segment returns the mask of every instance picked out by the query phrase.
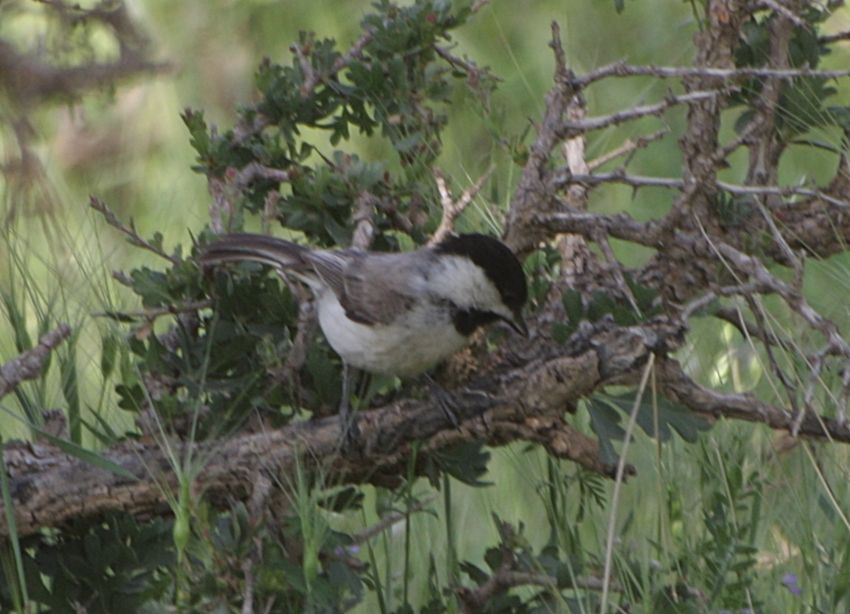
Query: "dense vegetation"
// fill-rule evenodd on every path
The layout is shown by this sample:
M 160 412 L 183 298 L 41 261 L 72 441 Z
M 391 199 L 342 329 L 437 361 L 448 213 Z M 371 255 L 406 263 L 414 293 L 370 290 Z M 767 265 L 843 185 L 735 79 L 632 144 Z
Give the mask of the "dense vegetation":
M 585 2 L 515 20 L 513 3 L 424 0 L 361 7 L 357 22 L 319 2 L 284 11 L 277 3 L 185 3 L 136 16 L 120 2 L 86 6 L 22 0 L 0 4 L 4 224 L 0 268 L 3 437 L 2 608 L 22 612 L 282 612 L 839 611 L 850 606 L 847 456 L 850 347 L 846 341 L 848 136 L 846 13 L 842 2 Z M 249 228 L 311 244 L 406 251 L 449 228 L 499 233 L 523 260 L 532 289 L 527 343 L 495 327 L 437 374 L 464 402 L 460 429 L 449 423 L 416 382 L 379 378 L 364 381 L 354 396 L 362 417 L 362 448 L 339 453 L 340 362 L 317 331 L 308 294 L 259 265 L 212 271 L 197 266 L 196 255 L 218 233 Z M 303 30 L 282 43 L 284 24 Z

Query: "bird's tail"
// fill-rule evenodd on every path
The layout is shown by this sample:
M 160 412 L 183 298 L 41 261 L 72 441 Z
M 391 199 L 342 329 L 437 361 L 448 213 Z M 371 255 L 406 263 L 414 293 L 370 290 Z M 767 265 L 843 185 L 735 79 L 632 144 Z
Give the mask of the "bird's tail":
M 299 272 L 307 270 L 310 266 L 306 259 L 309 250 L 292 242 L 264 235 L 249 233 L 233 233 L 223 235 L 206 247 L 200 258 L 201 263 L 205 265 L 214 265 L 226 262 L 249 260 L 267 264 L 276 268 Z

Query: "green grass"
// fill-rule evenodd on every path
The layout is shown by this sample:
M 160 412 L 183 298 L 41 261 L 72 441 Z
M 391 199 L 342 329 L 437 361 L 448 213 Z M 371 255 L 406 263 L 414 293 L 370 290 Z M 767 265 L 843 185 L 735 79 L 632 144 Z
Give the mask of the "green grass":
M 675 437 L 662 446 L 638 430 L 625 455 L 639 473 L 619 486 L 598 478 L 519 443 L 493 451 L 485 488 L 474 488 L 445 477 L 431 507 L 391 526 L 363 547 L 360 556 L 370 564 L 374 588 L 357 612 L 389 612 L 406 603 L 423 604 L 434 591 L 455 587 L 464 560 L 486 569 L 485 551 L 499 540 L 491 514 L 525 527 L 525 536 L 536 549 L 553 540 L 597 576 L 604 576 L 607 560 L 615 590 L 609 600 L 646 595 L 674 582 L 699 591 L 706 609 L 832 612 L 850 608 L 850 531 L 845 510 L 850 509 L 850 452 L 845 446 L 790 441 L 758 425 L 721 420 L 694 445 Z M 187 104 L 204 108 L 223 125 L 230 125 L 234 105 L 251 98 L 250 74 L 262 54 L 282 58 L 297 29 L 311 29 L 351 41 L 357 22 L 339 11 L 309 10 L 316 3 L 298 2 L 284 13 L 276 3 L 215 3 L 199 16 L 196 3 L 150 3 L 147 17 L 169 56 L 181 58 L 182 70 L 106 97 L 86 98 L 78 112 L 91 119 L 98 134 L 115 134 L 125 155 L 72 160 L 61 143 L 80 137 L 80 127 L 48 109 L 37 115 L 54 191 L 53 209 L 36 218 L 20 217 L 4 231 L 0 253 L 0 361 L 14 356 L 59 320 L 73 323 L 75 338 L 58 352 L 45 376 L 1 401 L 0 432 L 4 439 L 40 435 L 41 408 L 67 408 L 70 428 L 64 450 L 92 463 L 104 462 L 94 451 L 131 426 L 129 414 L 116 409 L 115 383 L 132 376 L 134 369 L 123 342 L 126 331 L 90 314 L 135 306 L 129 293 L 111 280 L 111 271 L 158 262 L 130 248 L 85 205 L 89 192 L 105 198 L 126 219 L 133 216 L 142 235 L 163 230 L 167 246 L 188 240 L 188 231 L 202 227 L 209 198 L 202 178 L 188 171 L 194 159 L 177 114 Z M 626 57 L 633 61 L 687 63 L 688 40 L 694 31 L 687 2 L 648 9 L 643 2 L 627 3 L 626 17 L 612 20 L 609 2 L 587 3 L 575 12 L 564 2 L 540 2 L 519 21 L 510 17 L 515 7 L 495 1 L 460 37 L 461 51 L 486 60 L 505 80 L 489 114 L 455 103 L 440 164 L 457 191 L 472 183 L 495 159 L 498 170 L 460 225 L 496 228 L 519 175 L 507 145 L 493 138 L 517 137 L 539 116 L 551 76 L 551 55 L 546 47 L 549 19 L 561 19 L 570 63 L 581 70 Z M 784 389 L 771 373 L 763 354 L 732 329 L 704 320 L 696 323 L 680 358 L 704 382 L 727 390 L 750 391 L 781 403 Z M 316 576 L 318 552 L 331 527 L 353 531 L 374 525 L 390 507 L 410 510 L 415 501 L 436 492 L 423 480 L 409 479 L 395 496 L 368 487 L 362 513 L 341 515 L 318 509 L 314 488 L 300 472 L 287 488 L 307 540 L 300 566 L 308 589 Z M 808 264 L 805 287 L 808 298 L 847 331 L 850 255 Z M 628 211 L 643 219 L 667 210 L 669 194 L 614 187 L 595 191 L 590 200 L 593 211 Z M 629 101 L 656 99 L 667 86 L 645 80 L 615 80 L 587 94 L 593 113 L 611 112 Z M 588 143 L 589 158 L 606 152 L 627 137 L 648 133 L 668 123 L 674 131 L 682 127 L 682 112 L 662 122 L 652 120 L 595 134 Z M 680 158 L 674 137 L 636 155 L 631 168 L 637 173 L 675 176 Z M 835 157 L 794 148 L 783 161 L 780 178 L 787 183 L 821 175 Z M 173 468 L 183 482 L 171 501 L 178 518 L 186 518 L 197 537 L 203 524 L 190 492 L 194 463 L 173 458 Z M 767 324 L 776 332 L 794 337 L 799 325 L 786 311 L 767 301 Z M 777 356 L 782 365 L 796 368 L 798 387 L 806 386 L 805 349 L 801 345 Z M 824 377 L 817 389 L 817 405 L 832 412 L 836 383 Z M 21 573 L 20 549 L 12 539 L 13 557 L 3 559 L 5 577 Z M 577 594 L 575 611 L 595 613 L 598 594 Z M 639 262 L 644 253 L 618 243 L 616 253 L 625 263 Z M 363 156 L 384 156 L 381 146 L 360 139 Z M 581 408 L 572 421 L 590 434 L 588 412 Z M 840 136 L 828 128 L 815 137 L 838 146 Z M 656 612 L 656 603 L 639 599 L 635 611 Z M 846 51 L 828 58 L 829 66 L 847 64 Z M 18 197 L 8 183 L 0 185 L 8 203 Z M 732 167 L 721 178 L 740 180 Z M 634 46 L 635 30 L 642 32 L 640 49 Z M 21 584 L 17 599 L 26 602 L 26 587 Z M 8 487 L 2 483 L 8 513 Z

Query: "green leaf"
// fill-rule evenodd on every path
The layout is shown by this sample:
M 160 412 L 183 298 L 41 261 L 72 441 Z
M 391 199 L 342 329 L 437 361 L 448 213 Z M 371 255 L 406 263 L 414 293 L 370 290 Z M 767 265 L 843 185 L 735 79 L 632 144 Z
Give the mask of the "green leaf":
M 562 302 L 570 323 L 574 325 L 578 323 L 582 318 L 584 314 L 582 295 L 581 293 L 574 289 L 571 288 L 562 293 Z
M 638 406 L 636 422 L 650 437 L 658 437 L 660 441 L 668 441 L 671 436 L 671 429 L 686 441 L 692 443 L 696 442 L 700 432 L 710 429 L 711 425 L 706 419 L 683 406 L 673 402 L 662 396 L 657 397 L 654 404 L 651 395 L 644 395 Z M 620 395 L 598 395 L 598 399 L 615 407 L 626 415 L 630 414 L 634 406 L 635 398 L 635 392 L 628 392 Z M 656 434 L 655 415 L 657 409 L 657 432 Z
M 600 445 L 600 457 L 603 463 L 614 466 L 618 461 L 618 456 L 613 446 L 612 440 L 623 440 L 625 433 L 624 429 L 619 425 L 620 415 L 606 403 L 594 396 L 586 402 L 591 422 L 591 427 L 596 434 Z
M 168 304 L 173 300 L 171 295 L 168 290 L 167 277 L 164 273 L 150 269 L 145 267 L 131 271 L 130 277 L 132 278 L 134 292 L 142 298 L 142 302 L 145 307 L 159 307 Z
M 576 329 L 575 325 L 556 322 L 552 326 L 552 333 L 554 340 L 558 343 L 565 343 Z
M 490 578 L 489 574 L 488 574 L 480 568 L 468 561 L 460 562 L 459 569 L 465 573 L 479 586 L 487 582 Z
M 75 331 L 66 343 L 64 351 L 59 352 L 59 363 L 61 378 L 61 386 L 63 394 L 68 406 L 68 422 L 70 439 L 77 445 L 81 444 L 82 440 L 81 409 L 79 393 L 79 376 L 76 365 L 76 346 L 78 335 Z
M 493 482 L 487 482 L 480 479 L 487 471 L 487 466 L 491 456 L 485 447 L 483 442 L 465 442 L 433 453 L 430 458 L 438 468 L 446 472 L 456 479 L 468 485 L 478 487 L 489 486 Z M 437 473 L 432 471 L 428 473 L 434 483 Z
M 188 108 L 181 114 L 181 118 L 189 131 L 191 144 L 198 154 L 200 161 L 209 157 L 210 147 L 210 141 L 203 111 L 194 111 Z
M 119 344 L 115 335 L 110 332 L 106 332 L 101 339 L 101 370 L 104 380 L 108 379 L 113 372 L 115 367 Z

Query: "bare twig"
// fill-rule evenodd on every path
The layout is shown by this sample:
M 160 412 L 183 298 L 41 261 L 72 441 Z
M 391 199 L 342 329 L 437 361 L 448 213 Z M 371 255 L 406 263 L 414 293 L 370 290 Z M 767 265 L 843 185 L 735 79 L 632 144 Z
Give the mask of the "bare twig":
M 639 222 L 626 213 L 606 215 L 584 212 L 563 212 L 534 216 L 535 223 L 540 224 L 555 232 L 581 234 L 593 240 L 598 232 L 603 231 L 610 236 L 651 247 L 658 247 L 657 243 L 660 226 L 657 221 Z
M 818 42 L 823 45 L 829 44 L 841 41 L 850 40 L 850 31 L 842 31 L 829 35 L 825 35 L 818 37 Z
M 763 115 L 757 115 L 753 120 L 749 122 L 745 128 L 739 132 L 735 139 L 717 149 L 712 157 L 712 161 L 717 165 L 723 163 L 729 155 L 730 155 L 742 145 L 746 143 L 752 138 L 753 134 L 761 128 L 764 123 L 765 119 Z
M 602 251 L 605 257 L 612 275 L 615 281 L 617 288 L 624 297 L 628 300 L 631 307 L 638 316 L 642 315 L 636 299 L 631 289 L 627 283 L 622 268 L 613 251 L 610 245 L 607 233 L 600 231 L 594 239 Z
M 662 138 L 669 133 L 669 129 L 663 128 L 649 135 L 643 136 L 633 139 L 628 139 L 620 146 L 587 163 L 588 170 L 592 171 L 617 158 L 624 155 L 629 155 L 638 150 L 645 148 L 652 143 Z
M 251 162 L 241 169 L 232 174 L 227 176 L 228 181 L 232 182 L 239 190 L 243 189 L 258 179 L 264 179 L 282 183 L 290 181 L 297 172 L 294 170 L 285 170 L 269 167 L 256 162 Z
M 668 95 L 662 102 L 650 105 L 638 106 L 608 115 L 584 119 L 577 121 L 569 121 L 563 122 L 559 130 L 559 137 L 568 138 L 574 135 L 604 128 L 647 116 L 661 116 L 665 111 L 673 106 L 707 100 L 731 93 L 725 90 L 717 90 L 715 91 L 699 91 L 678 95 Z
M 767 346 L 774 346 L 785 347 L 788 343 L 781 339 L 774 333 L 768 330 L 762 325 L 747 320 L 744 316 L 740 308 L 734 307 L 718 307 L 712 311 L 710 315 L 726 322 L 732 325 L 745 337 L 752 337 L 757 339 Z
M 168 315 L 175 315 L 187 312 L 192 312 L 211 307 L 214 302 L 210 299 L 204 299 L 185 303 L 173 304 L 152 308 L 135 311 L 111 311 L 97 312 L 93 314 L 96 317 L 103 317 L 126 320 L 133 319 L 142 319 L 152 322 L 160 317 Z
M 826 79 L 834 79 L 850 76 L 850 70 L 818 70 L 809 68 L 793 69 L 779 69 L 748 67 L 734 68 L 724 68 L 705 66 L 683 67 L 654 66 L 650 65 L 638 66 L 618 62 L 601 67 L 586 74 L 575 78 L 574 85 L 580 89 L 602 79 L 612 77 L 651 76 L 662 78 L 672 78 L 695 77 L 728 79 L 752 77 L 765 78 L 792 79 L 802 77 L 818 77 Z
M 790 407 L 793 412 L 799 412 L 797 397 L 796 385 L 780 366 L 773 351 L 774 346 L 784 347 L 788 346 L 768 342 L 771 338 L 776 339 L 775 335 L 771 336 L 767 329 L 763 303 L 760 297 L 754 294 L 747 294 L 745 299 L 756 321 L 756 327 L 753 331 L 753 335 L 763 340 L 764 347 L 771 370 L 783 386 Z M 749 329 L 744 329 L 743 333 L 752 344 Z M 743 315 L 739 315 L 743 322 Z
M 673 189 L 683 189 L 685 185 L 682 179 L 627 174 L 624 169 L 619 169 L 612 172 L 580 175 L 576 175 L 563 171 L 556 174 L 552 180 L 553 187 L 560 188 L 568 184 L 576 183 L 591 186 L 609 183 L 619 183 L 637 188 L 644 187 L 657 187 Z
M 804 390 L 802 407 L 798 409 L 790 430 L 791 436 L 796 438 L 799 434 L 800 429 L 807 412 L 813 412 L 812 402 L 814 398 L 815 388 L 820 379 L 827 355 L 833 347 L 829 343 L 820 349 L 807 361 L 810 366 L 810 371 L 808 381 Z
M 105 202 L 94 196 L 90 196 L 90 207 L 102 214 L 107 223 L 115 228 L 125 235 L 129 243 L 135 246 L 142 248 L 155 254 L 169 261 L 175 266 L 181 264 L 181 260 L 175 256 L 168 254 L 159 247 L 142 238 L 137 232 L 131 219 L 130 226 L 123 224 Z
M 499 528 L 502 539 L 500 546 L 501 561 L 495 572 L 475 588 L 461 587 L 455 591 L 462 604 L 462 611 L 470 613 L 481 612 L 494 597 L 516 587 L 523 586 L 540 586 L 555 594 L 561 589 L 574 588 L 601 591 L 604 587 L 603 579 L 591 576 L 579 576 L 571 578 L 569 584 L 545 573 L 534 571 L 528 571 L 513 549 L 511 541 L 515 532 L 509 524 L 503 522 Z M 623 586 L 613 581 L 610 588 L 615 591 L 621 591 Z
M 375 524 L 355 533 L 352 537 L 352 544 L 361 544 L 375 537 L 399 522 L 403 520 L 409 515 L 420 511 L 426 508 L 436 499 L 436 495 L 432 494 L 414 503 L 408 510 L 403 511 L 392 511 L 386 514 Z
M 607 183 L 618 183 L 637 188 L 644 187 L 657 187 L 681 190 L 685 188 L 685 181 L 681 179 L 627 174 L 621 169 L 612 172 L 581 175 L 572 175 L 563 171 L 557 174 L 553 179 L 554 186 L 559 187 L 572 183 L 579 183 L 589 185 L 597 185 Z M 773 195 L 785 197 L 796 196 L 813 197 L 842 208 L 850 208 L 850 201 L 838 199 L 820 190 L 796 186 L 752 185 L 739 185 L 716 180 L 715 185 L 720 189 L 733 194 L 744 195 Z
M 560 29 L 556 21 L 551 24 L 552 37 L 550 44 L 555 60 L 554 84 L 546 97 L 546 107 L 543 119 L 537 130 L 537 136 L 529 150 L 529 155 L 506 217 L 505 230 L 505 241 L 520 257 L 535 248 L 541 239 L 546 238 L 546 229 L 542 227 L 533 228 L 533 216 L 545 212 L 544 207 L 552 208 L 557 203 L 548 201 L 547 195 L 552 193 L 547 185 L 548 171 L 547 166 L 551 151 L 562 141 L 559 133 L 567 107 L 577 91 L 573 84 L 574 74 L 567 69 L 565 56 L 560 38 Z
M 835 351 L 850 359 L 850 345 L 844 340 L 835 324 L 818 313 L 804 298 L 800 293 L 788 284 L 771 274 L 761 261 L 742 252 L 727 244 L 712 242 L 711 245 L 722 258 L 733 265 L 735 269 L 748 275 L 760 288 L 761 292 L 771 292 L 780 295 L 791 309 L 800 315 L 811 327 L 820 332 Z
M 59 344 L 71 335 L 71 327 L 63 323 L 53 330 L 43 335 L 36 346 L 22 353 L 18 356 L 0 366 L 0 398 L 6 395 L 17 387 L 22 381 L 34 379 L 40 376 L 45 363 L 51 353 Z
M 438 45 L 434 45 L 435 52 L 452 66 L 459 68 L 471 78 L 475 78 L 482 73 L 482 69 L 481 69 L 473 63 L 458 57 L 453 54 L 447 49 Z
M 756 4 L 762 7 L 770 9 L 786 18 L 797 26 L 808 30 L 811 29 L 811 25 L 801 18 L 788 8 L 784 6 L 776 0 L 761 0 Z
M 32 56 L 20 53 L 10 44 L 5 41 L 0 41 L 0 80 L 5 92 L 22 106 L 36 104 L 44 100 L 60 97 L 75 97 L 85 92 L 119 80 L 136 76 L 140 74 L 164 72 L 170 68 L 168 64 L 148 61 L 135 54 L 129 55 L 111 63 L 94 63 L 68 67 L 53 66 L 44 63 Z
M 436 171 L 434 173 L 435 179 L 441 199 L 442 214 L 440 224 L 428 242 L 429 245 L 437 244 L 447 237 L 453 230 L 455 221 L 480 191 L 486 181 L 495 169 L 491 166 L 473 185 L 469 187 L 455 201 L 442 174 Z

